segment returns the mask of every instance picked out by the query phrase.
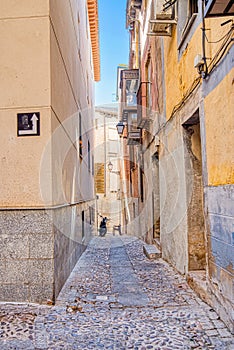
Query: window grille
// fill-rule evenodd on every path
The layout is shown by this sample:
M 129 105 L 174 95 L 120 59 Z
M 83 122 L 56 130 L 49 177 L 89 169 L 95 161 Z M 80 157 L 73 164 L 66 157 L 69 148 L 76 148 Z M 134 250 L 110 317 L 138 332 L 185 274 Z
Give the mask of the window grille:
M 174 5 L 177 1 L 178 0 L 165 0 L 164 4 L 163 5 L 163 10 L 166 11 L 167 10 Z

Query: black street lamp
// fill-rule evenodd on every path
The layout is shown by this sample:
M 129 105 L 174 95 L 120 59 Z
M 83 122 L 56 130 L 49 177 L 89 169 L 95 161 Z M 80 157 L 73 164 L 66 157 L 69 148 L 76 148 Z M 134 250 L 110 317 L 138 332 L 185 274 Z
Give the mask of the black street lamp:
M 125 126 L 123 122 L 122 121 L 118 121 L 120 122 L 116 125 L 117 131 L 120 137 L 123 135 L 124 128 Z
M 113 169 L 113 165 L 110 160 L 108 164 L 107 163 L 108 169 L 111 173 Z
M 107 165 L 109 172 L 115 174 L 120 175 L 120 171 L 113 171 L 113 165 L 110 160 L 109 163 Z

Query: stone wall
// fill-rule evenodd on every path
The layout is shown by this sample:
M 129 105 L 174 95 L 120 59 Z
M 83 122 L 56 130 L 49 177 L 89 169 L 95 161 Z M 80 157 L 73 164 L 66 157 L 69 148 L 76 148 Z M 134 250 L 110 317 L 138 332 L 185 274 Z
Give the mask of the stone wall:
M 78 259 L 84 250 L 92 234 L 93 218 L 90 218 L 89 206 L 94 204 L 93 202 L 51 210 L 9 210 L 0 212 L 0 301 L 23 301 L 44 303 L 48 300 L 54 301 Z M 84 237 L 82 237 L 82 220 L 81 215 L 82 209 L 85 213 L 84 230 Z
M 0 301 L 16 301 L 21 302 L 25 301 L 36 302 L 41 302 L 49 299 L 53 300 L 54 296 L 54 236 L 52 228 L 53 223 L 52 215 L 52 211 L 38 210 L 11 210 L 0 212 L 0 263 L 1 267 L 0 280 Z

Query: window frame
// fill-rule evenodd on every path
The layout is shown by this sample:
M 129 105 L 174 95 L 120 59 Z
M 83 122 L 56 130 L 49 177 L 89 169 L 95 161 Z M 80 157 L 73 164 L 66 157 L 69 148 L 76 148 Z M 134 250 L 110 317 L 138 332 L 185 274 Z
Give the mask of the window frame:
M 183 51 L 191 37 L 191 36 L 194 32 L 195 31 L 191 29 L 199 16 L 199 0 L 183 0 L 183 2 L 181 1 L 182 2 L 177 1 L 177 7 L 178 21 L 177 25 L 178 39 L 178 47 L 179 55 L 181 55 Z M 194 28 L 195 30 L 195 25 Z
M 91 147 L 89 139 L 88 142 L 87 150 L 88 154 L 88 170 L 90 173 L 92 169 L 91 168 Z
M 79 156 L 82 161 L 83 157 L 83 146 L 82 131 L 82 116 L 80 111 L 79 113 Z

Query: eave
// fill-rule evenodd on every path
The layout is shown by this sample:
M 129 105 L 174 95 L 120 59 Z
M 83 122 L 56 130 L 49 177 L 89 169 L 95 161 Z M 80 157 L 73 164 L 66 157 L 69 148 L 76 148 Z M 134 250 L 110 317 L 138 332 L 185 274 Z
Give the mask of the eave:
M 205 17 L 212 17 L 229 16 L 234 15 L 234 4 L 233 0 L 208 0 L 206 5 L 205 12 Z
M 98 0 L 87 0 L 88 13 L 90 30 L 91 41 L 92 49 L 93 64 L 94 70 L 94 78 L 95 82 L 100 81 L 100 57 L 99 36 L 99 31 L 98 10 Z

